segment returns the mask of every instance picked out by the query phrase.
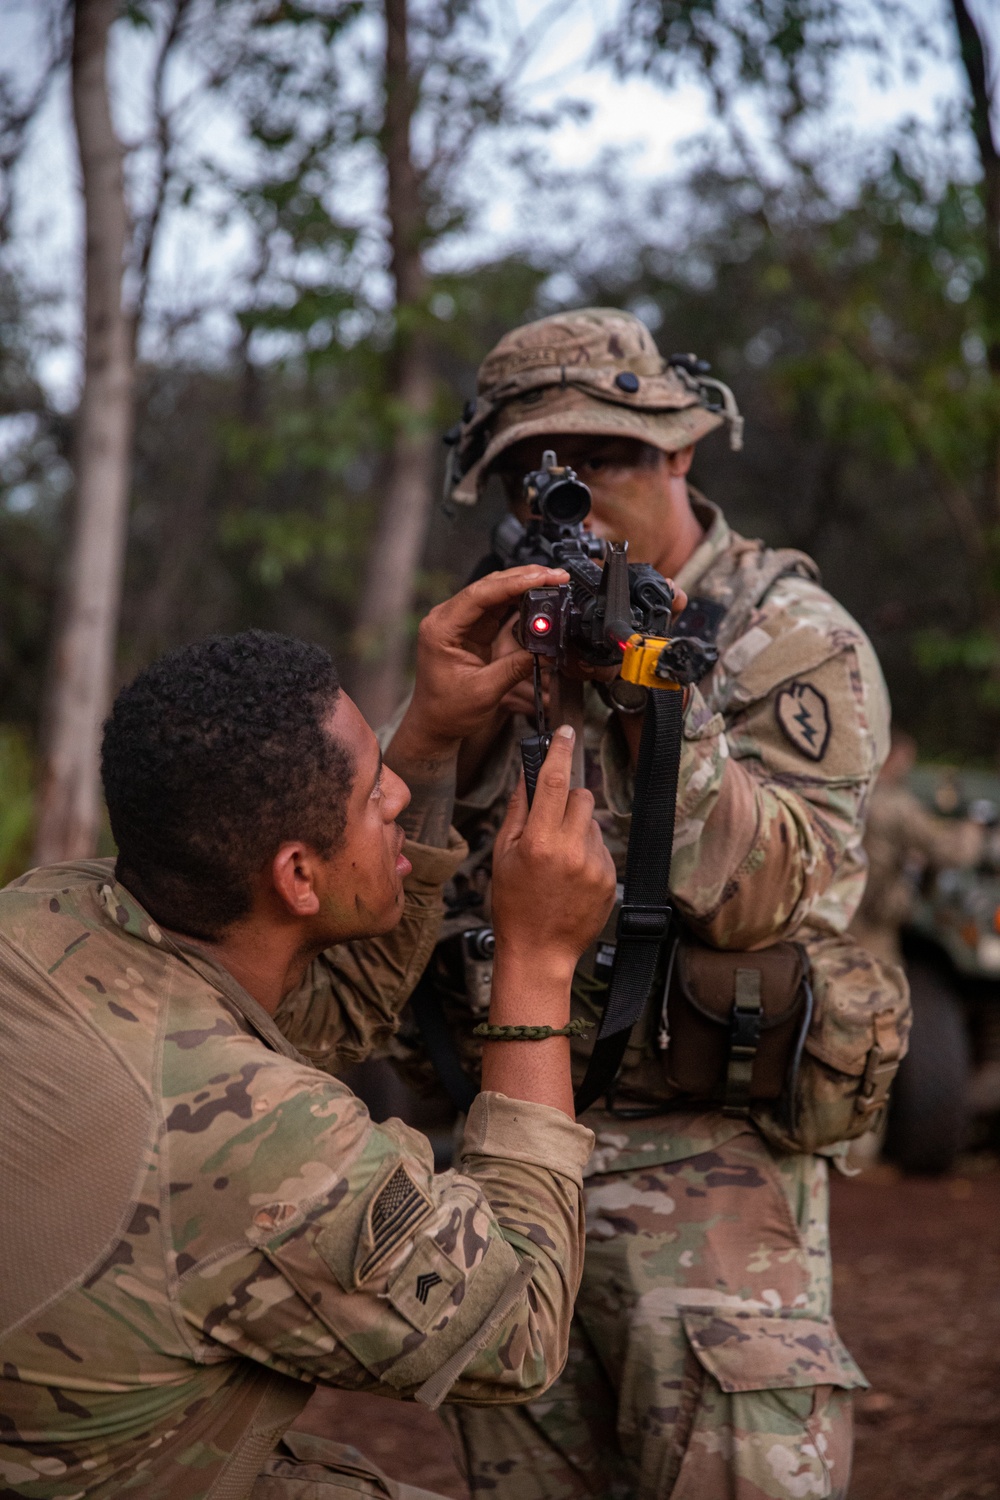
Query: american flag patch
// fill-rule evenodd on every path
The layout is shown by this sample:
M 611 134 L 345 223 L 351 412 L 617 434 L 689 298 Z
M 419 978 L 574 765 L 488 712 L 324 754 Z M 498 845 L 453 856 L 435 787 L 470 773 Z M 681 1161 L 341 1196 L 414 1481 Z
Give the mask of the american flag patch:
M 367 1242 L 368 1254 L 357 1269 L 357 1281 L 363 1282 L 372 1276 L 379 1267 L 430 1213 L 433 1205 L 430 1198 L 413 1181 L 405 1167 L 399 1166 L 381 1189 L 373 1202 L 369 1213 Z

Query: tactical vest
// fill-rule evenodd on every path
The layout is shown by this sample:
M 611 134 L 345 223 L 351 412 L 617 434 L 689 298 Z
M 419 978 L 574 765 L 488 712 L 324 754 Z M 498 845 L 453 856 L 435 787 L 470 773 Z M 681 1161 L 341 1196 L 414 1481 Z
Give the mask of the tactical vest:
M 790 1087 L 795 1096 L 752 1106 L 752 1119 L 772 1143 L 789 1150 L 817 1150 L 865 1133 L 876 1122 L 906 1046 L 909 1021 L 908 989 L 901 970 L 880 964 L 847 937 L 810 942 L 807 936 L 803 946 L 813 977 L 809 1020 Z M 446 894 L 446 917 L 440 945 L 415 1003 L 424 1023 L 423 1046 L 436 1029 L 433 1050 L 437 1071 L 455 1100 L 462 1099 L 461 1064 L 467 1093 L 476 1087 L 480 1052 L 469 1031 L 488 1011 L 492 965 L 488 915 L 490 860 L 499 817 L 496 805 L 461 822 L 461 830 L 470 843 L 470 856 Z M 819 570 L 809 557 L 793 549 L 769 549 L 758 541 L 736 538 L 699 579 L 687 609 L 692 634 L 713 637 L 721 655 L 747 631 L 751 617 L 780 579 L 795 575 L 818 583 Z M 664 951 L 663 974 L 646 1015 L 633 1030 L 611 1109 L 625 1118 L 661 1113 L 690 1104 L 690 1097 L 668 1081 L 658 1038 L 663 1037 L 670 944 Z M 611 970 L 617 906 L 603 932 L 580 961 L 573 985 L 572 1015 L 594 1020 L 600 1016 Z M 406 1060 L 405 1070 L 426 1076 L 426 1066 L 417 1060 L 421 1044 L 410 1017 L 395 1052 Z M 574 1086 L 581 1082 L 592 1043 L 592 1034 L 572 1041 Z M 498 802 L 504 806 L 520 771 L 514 734 L 506 780 L 497 786 Z M 592 752 L 588 756 L 587 783 L 597 795 L 602 777 Z M 754 969 L 755 955 L 733 955 L 736 968 Z M 428 986 L 432 987 L 437 1000 L 428 1005 Z

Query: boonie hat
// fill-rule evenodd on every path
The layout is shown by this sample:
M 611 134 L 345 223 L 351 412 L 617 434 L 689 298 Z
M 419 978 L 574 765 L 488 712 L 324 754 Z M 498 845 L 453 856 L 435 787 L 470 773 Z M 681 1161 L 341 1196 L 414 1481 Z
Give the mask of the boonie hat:
M 727 422 L 733 449 L 742 447 L 742 420 L 730 388 L 703 373 L 708 367 L 689 354 L 663 360 L 648 329 L 637 316 L 617 309 L 590 308 L 550 316 L 523 326 L 504 336 L 480 365 L 476 401 L 468 403 L 461 423 L 445 435 L 450 448 L 444 495 L 448 501 L 474 505 L 497 457 L 524 437 L 577 433 L 631 437 L 671 453 L 687 446 Z

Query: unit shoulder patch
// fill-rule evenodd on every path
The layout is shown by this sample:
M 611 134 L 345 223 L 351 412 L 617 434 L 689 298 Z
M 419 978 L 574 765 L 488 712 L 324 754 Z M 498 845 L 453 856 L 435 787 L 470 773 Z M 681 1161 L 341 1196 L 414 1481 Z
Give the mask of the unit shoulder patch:
M 779 693 L 776 702 L 777 721 L 785 736 L 800 753 L 814 762 L 822 761 L 828 747 L 832 728 L 828 702 L 824 695 L 808 683 L 794 682 Z

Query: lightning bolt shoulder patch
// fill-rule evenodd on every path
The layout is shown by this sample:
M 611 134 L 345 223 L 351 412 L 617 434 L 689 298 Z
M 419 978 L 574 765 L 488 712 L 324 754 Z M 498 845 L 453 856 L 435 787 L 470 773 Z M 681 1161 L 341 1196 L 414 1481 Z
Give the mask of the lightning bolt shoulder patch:
M 775 707 L 777 721 L 785 736 L 802 755 L 816 763 L 822 760 L 828 747 L 832 728 L 828 702 L 822 693 L 808 683 L 794 682 L 779 693 Z

